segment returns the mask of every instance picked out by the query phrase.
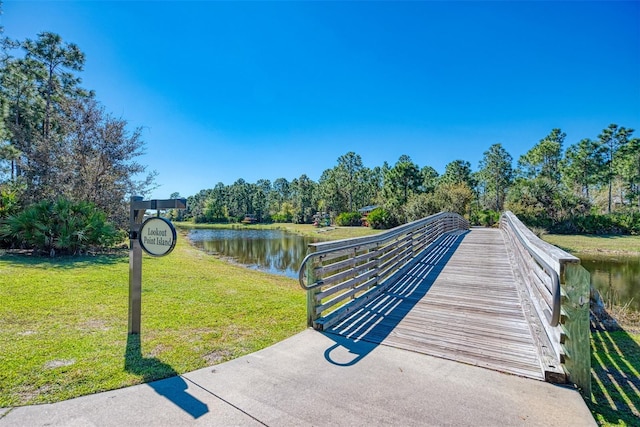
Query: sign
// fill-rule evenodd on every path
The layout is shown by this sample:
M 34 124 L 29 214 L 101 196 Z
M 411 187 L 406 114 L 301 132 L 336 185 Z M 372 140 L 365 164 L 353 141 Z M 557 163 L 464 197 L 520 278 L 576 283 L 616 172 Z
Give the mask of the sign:
M 176 231 L 172 224 L 158 216 L 143 222 L 144 216 L 147 210 L 152 209 L 157 210 L 157 214 L 162 209 L 186 209 L 186 199 L 143 200 L 142 196 L 132 196 L 130 200 L 130 221 L 129 236 L 130 240 L 129 261 L 129 299 L 128 328 L 129 334 L 139 334 L 141 329 L 142 250 L 153 256 L 163 256 L 171 252 L 175 246 L 176 240 Z
M 169 254 L 175 247 L 177 235 L 176 231 L 171 222 L 163 218 L 157 217 L 151 217 L 144 221 L 140 229 L 139 236 L 140 247 L 147 253 L 152 256 L 160 257 Z

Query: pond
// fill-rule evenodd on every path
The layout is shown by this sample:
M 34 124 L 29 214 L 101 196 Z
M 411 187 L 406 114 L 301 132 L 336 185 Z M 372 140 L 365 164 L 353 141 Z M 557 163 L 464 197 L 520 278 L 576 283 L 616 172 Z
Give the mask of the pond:
M 620 255 L 610 255 L 576 254 L 581 260 L 581 264 L 590 272 L 592 285 L 598 290 L 603 300 L 607 305 L 614 304 L 622 306 L 628 305 L 629 308 L 635 311 L 640 311 L 640 256 Z
M 194 229 L 189 232 L 188 237 L 193 245 L 209 253 L 231 258 L 237 262 L 251 268 L 275 274 L 279 274 L 294 278 L 298 278 L 298 269 L 307 252 L 308 244 L 319 241 L 318 239 L 296 235 L 279 230 L 253 229 Z

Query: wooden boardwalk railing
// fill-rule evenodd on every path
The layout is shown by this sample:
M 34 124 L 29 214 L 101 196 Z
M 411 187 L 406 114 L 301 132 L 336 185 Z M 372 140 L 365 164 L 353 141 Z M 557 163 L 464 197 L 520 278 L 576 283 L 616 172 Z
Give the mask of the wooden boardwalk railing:
M 506 212 L 501 216 L 500 227 L 505 233 L 507 243 L 515 261 L 516 274 L 524 285 L 537 315 L 531 319 L 535 337 L 539 340 L 541 352 L 549 375 L 554 375 L 554 364 L 561 368 L 560 373 L 567 375 L 570 381 L 580 386 L 584 393 L 590 393 L 590 345 L 589 312 L 590 282 L 589 273 L 581 266 L 578 258 L 538 238 L 511 212 Z M 541 332 L 535 329 L 538 324 L 542 327 Z
M 451 231 L 468 229 L 468 222 L 458 214 L 448 213 L 440 213 L 395 228 L 379 235 L 321 243 L 309 244 L 309 253 L 302 262 L 299 272 L 300 285 L 307 291 L 307 315 L 308 325 L 320 330 L 327 328 L 367 301 L 381 293 L 403 273 L 405 267 L 439 237 Z
M 588 373 L 589 355 L 588 289 L 589 279 L 577 258 L 539 240 L 509 212 L 502 217 L 501 230 L 474 229 L 467 235 L 468 223 L 457 214 L 441 213 L 374 236 L 312 245 L 300 269 L 300 284 L 307 291 L 308 325 L 356 341 L 362 340 L 397 347 L 528 377 L 560 382 L 567 377 L 587 392 L 590 386 Z

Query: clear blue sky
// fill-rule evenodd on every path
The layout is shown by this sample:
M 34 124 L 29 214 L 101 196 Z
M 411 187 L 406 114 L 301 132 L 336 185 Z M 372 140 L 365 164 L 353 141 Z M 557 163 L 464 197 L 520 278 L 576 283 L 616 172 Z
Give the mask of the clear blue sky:
M 446 164 L 459 158 L 471 162 L 474 171 L 488 146 L 500 142 L 515 160 L 557 126 L 567 133 L 565 147 L 587 137 L 594 138 L 611 122 L 636 129 L 635 136 L 640 136 L 640 2 L 250 2 L 4 1 L 2 21 L 6 35 L 17 39 L 34 38 L 41 30 L 59 33 L 65 42 L 76 42 L 87 57 L 82 86 L 96 91 L 97 97 L 113 115 L 127 119 L 132 127 L 143 126 L 147 153 L 140 161 L 160 173 L 154 198 L 166 198 L 175 191 L 186 197 L 220 182 L 231 184 L 240 177 L 251 183 L 260 179 L 295 178 L 304 173 L 317 182 L 323 170 L 336 166 L 338 157 L 352 150 L 360 155 L 366 167 L 381 166 L 385 160 L 393 165 L 402 154 L 408 154 L 420 167 L 428 165 L 442 173 Z

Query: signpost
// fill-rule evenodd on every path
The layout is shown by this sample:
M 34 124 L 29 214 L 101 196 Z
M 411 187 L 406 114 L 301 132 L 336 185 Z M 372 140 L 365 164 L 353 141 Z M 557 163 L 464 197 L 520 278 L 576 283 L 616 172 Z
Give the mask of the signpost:
M 158 216 L 150 218 L 143 222 L 145 212 L 150 209 L 156 210 L 159 216 L 159 209 L 186 209 L 186 199 L 143 200 L 141 196 L 133 196 L 130 200 L 130 221 L 129 236 L 130 240 L 129 263 L 129 301 L 128 334 L 139 334 L 141 321 L 141 290 L 142 268 L 142 250 L 153 256 L 164 256 L 171 252 L 175 246 L 177 234 L 171 222 Z

